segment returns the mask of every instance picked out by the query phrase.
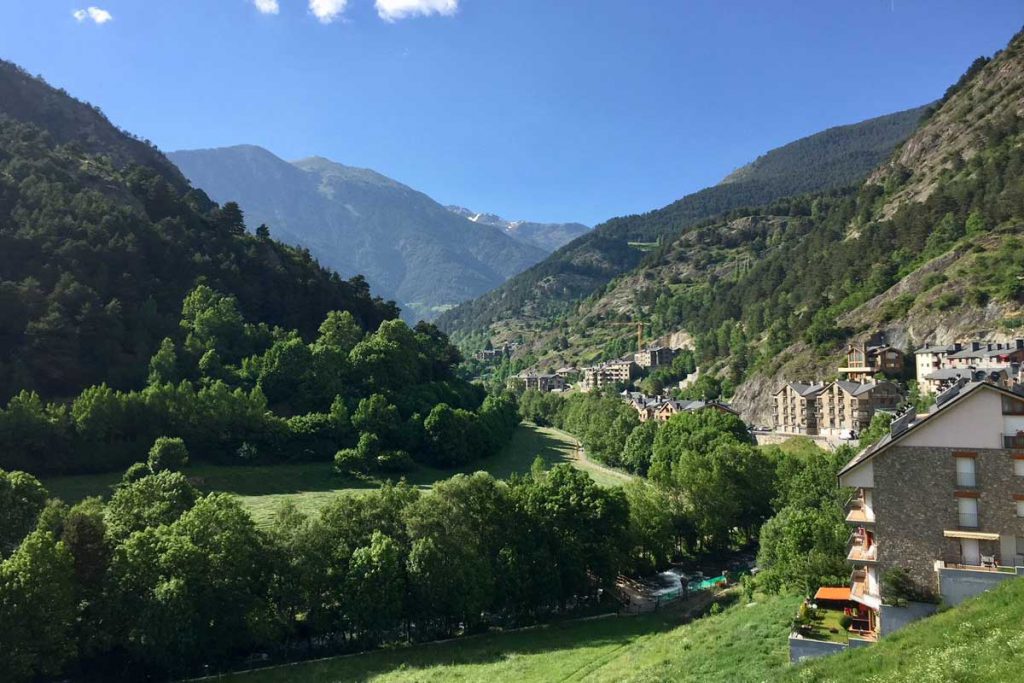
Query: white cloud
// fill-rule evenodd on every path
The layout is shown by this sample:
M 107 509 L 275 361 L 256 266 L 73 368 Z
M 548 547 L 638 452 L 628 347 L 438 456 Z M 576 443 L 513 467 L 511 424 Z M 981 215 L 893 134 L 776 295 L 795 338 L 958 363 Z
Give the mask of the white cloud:
M 80 9 L 73 12 L 73 17 L 80 22 L 84 22 L 87 18 L 98 24 L 105 24 L 113 19 L 111 13 L 106 10 L 93 6 L 91 6 L 86 9 Z
M 330 23 L 339 18 L 345 10 L 349 0 L 309 0 L 309 9 L 320 22 L 325 24 Z
M 262 14 L 266 14 L 277 15 L 280 10 L 278 0 L 254 0 L 254 4 L 257 10 Z
M 379 16 L 386 21 L 394 21 L 412 16 L 427 16 L 433 14 L 448 16 L 454 15 L 458 8 L 458 0 L 375 0 L 376 9 Z

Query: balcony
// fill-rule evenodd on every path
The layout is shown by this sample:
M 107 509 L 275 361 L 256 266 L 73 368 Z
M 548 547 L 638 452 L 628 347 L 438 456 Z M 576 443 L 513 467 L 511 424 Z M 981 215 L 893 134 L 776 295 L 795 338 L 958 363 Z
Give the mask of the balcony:
M 873 510 L 867 506 L 863 498 L 852 497 L 847 505 L 847 511 L 846 522 L 861 524 L 875 522 L 875 516 Z
M 881 600 L 876 588 L 872 588 L 870 579 L 866 570 L 862 569 L 855 569 L 851 575 L 851 599 L 874 609 L 878 609 L 881 604 Z
M 979 525 L 979 518 L 978 513 L 959 512 L 958 515 L 958 527 L 961 529 L 977 529 Z
M 1024 449 L 1024 434 L 1016 434 L 1012 435 L 1003 435 L 1003 447 L 1006 449 Z
M 848 551 L 847 560 L 856 563 L 877 562 L 877 543 L 872 543 L 868 546 L 866 536 L 859 534 L 854 534 Z

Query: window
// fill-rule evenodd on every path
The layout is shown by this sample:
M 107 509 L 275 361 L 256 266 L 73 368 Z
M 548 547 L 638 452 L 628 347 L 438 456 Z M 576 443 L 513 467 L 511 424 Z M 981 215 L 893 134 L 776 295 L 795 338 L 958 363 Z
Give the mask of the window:
M 1024 500 L 1016 500 L 1016 513 L 1018 517 L 1024 517 Z
M 972 488 L 976 486 L 976 479 L 975 458 L 971 457 L 955 457 L 956 467 L 956 483 L 958 487 L 963 487 Z
M 959 524 L 960 528 L 978 528 L 978 502 L 976 498 L 970 498 L 962 497 L 957 499 Z
M 1024 401 L 1007 396 L 1002 396 L 1002 411 L 1004 415 L 1024 415 Z
M 1014 459 L 1014 475 L 1024 477 L 1024 459 Z

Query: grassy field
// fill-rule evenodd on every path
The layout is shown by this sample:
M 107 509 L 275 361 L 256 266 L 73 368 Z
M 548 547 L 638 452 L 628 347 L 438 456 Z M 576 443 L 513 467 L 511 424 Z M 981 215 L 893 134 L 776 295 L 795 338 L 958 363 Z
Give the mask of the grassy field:
M 799 599 L 775 596 L 749 606 L 736 604 L 719 615 L 705 617 L 681 627 L 676 616 L 664 613 L 634 617 L 616 617 L 561 624 L 505 634 L 497 634 L 444 643 L 389 650 L 228 676 L 218 680 L 236 683 L 375 681 L 382 683 L 407 683 L 427 681 L 514 681 L 521 683 L 556 681 L 697 681 L 711 683 L 734 683 L 775 680 L 788 665 L 788 628 Z
M 335 474 L 330 463 L 303 463 L 268 466 L 226 466 L 198 465 L 187 469 L 186 474 L 200 482 L 200 488 L 209 491 L 227 491 L 238 495 L 259 523 L 267 522 L 282 502 L 291 501 L 301 510 L 313 513 L 338 494 L 363 492 L 378 487 L 383 480 L 368 477 L 363 479 Z M 512 474 L 528 472 L 536 455 L 541 456 L 549 467 L 562 462 L 568 462 L 588 472 L 601 485 L 619 485 L 629 479 L 628 475 L 605 468 L 580 457 L 574 438 L 558 430 L 523 423 L 502 452 L 490 458 L 478 461 L 460 470 L 443 470 L 420 466 L 405 475 L 407 482 L 424 489 L 459 472 L 486 471 L 499 478 L 506 478 Z M 42 480 L 50 493 L 70 503 L 89 496 L 107 496 L 120 477 L 119 473 L 60 477 Z

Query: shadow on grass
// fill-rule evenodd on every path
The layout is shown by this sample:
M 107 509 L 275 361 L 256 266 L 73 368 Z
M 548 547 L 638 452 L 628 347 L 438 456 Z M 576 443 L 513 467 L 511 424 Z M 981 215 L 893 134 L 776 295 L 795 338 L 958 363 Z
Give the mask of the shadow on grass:
M 345 490 L 370 490 L 378 488 L 386 479 L 378 476 L 361 478 L 336 474 L 330 462 L 309 462 L 266 465 L 213 465 L 200 463 L 186 469 L 185 473 L 205 492 L 222 491 L 252 497 L 308 493 L 326 493 Z M 398 481 L 402 476 L 412 485 L 425 489 L 458 473 L 470 473 L 483 470 L 502 480 L 516 473 L 527 473 L 535 457 L 540 456 L 547 467 L 571 461 L 574 445 L 569 438 L 555 431 L 524 423 L 515 432 L 511 440 L 500 453 L 456 469 L 442 469 L 416 465 L 410 472 L 388 478 Z M 121 476 L 120 472 L 51 478 L 44 482 L 52 494 L 72 503 L 89 496 L 109 497 Z
M 272 668 L 254 672 L 226 676 L 223 680 L 252 682 L 305 681 L 317 682 L 365 680 L 390 673 L 411 674 L 416 681 L 416 672 L 451 666 L 487 666 L 520 656 L 535 656 L 566 651 L 556 662 L 544 663 L 545 670 L 563 675 L 603 663 L 609 652 L 628 645 L 639 638 L 668 631 L 682 624 L 680 617 L 666 614 L 657 614 L 634 617 L 611 617 L 578 622 L 564 622 L 515 632 L 487 634 L 440 643 L 391 648 L 362 654 Z M 441 672 L 435 672 L 439 681 L 445 677 Z

